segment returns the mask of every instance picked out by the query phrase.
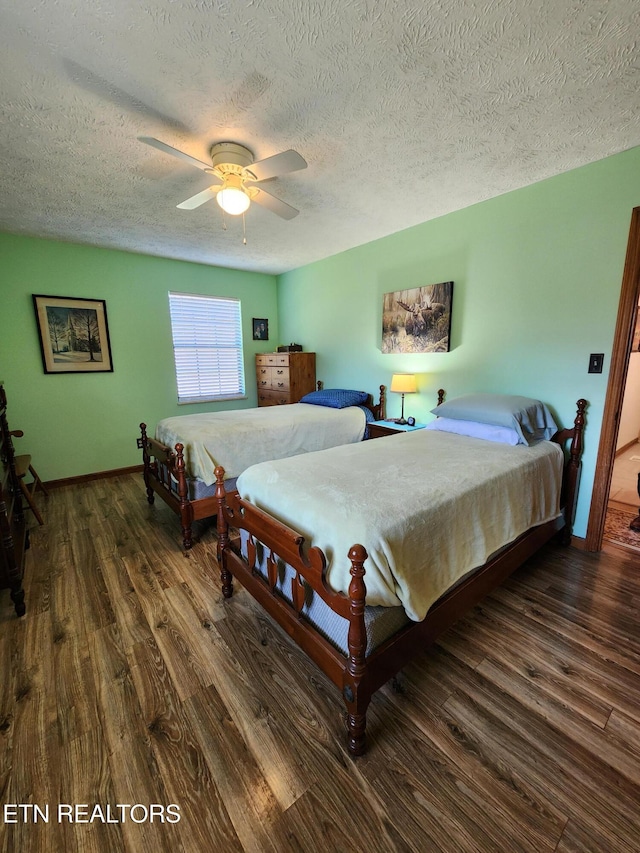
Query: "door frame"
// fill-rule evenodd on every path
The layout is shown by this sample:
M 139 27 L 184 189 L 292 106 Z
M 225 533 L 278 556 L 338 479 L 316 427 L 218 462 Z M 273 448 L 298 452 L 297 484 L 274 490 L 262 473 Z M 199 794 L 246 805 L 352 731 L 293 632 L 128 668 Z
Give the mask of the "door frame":
M 617 319 L 612 350 L 610 371 L 605 402 L 585 545 L 588 551 L 599 551 L 602 547 L 606 511 L 612 476 L 620 418 L 636 320 L 640 290 L 640 207 L 635 207 L 632 213 Z

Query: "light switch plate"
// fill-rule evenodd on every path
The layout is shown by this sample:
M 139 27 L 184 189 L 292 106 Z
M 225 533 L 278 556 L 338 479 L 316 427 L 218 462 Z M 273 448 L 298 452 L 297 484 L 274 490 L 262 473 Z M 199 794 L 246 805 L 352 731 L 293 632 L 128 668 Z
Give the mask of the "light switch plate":
M 604 353 L 597 353 L 595 354 L 590 354 L 588 372 L 591 373 L 602 373 L 603 367 Z

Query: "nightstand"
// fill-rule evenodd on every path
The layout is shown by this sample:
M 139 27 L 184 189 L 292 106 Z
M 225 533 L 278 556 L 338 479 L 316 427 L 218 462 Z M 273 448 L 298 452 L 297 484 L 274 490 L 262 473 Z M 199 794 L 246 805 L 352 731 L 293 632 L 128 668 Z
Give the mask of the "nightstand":
M 400 434 L 404 432 L 410 432 L 425 428 L 426 424 L 421 424 L 417 423 L 412 426 L 405 424 L 398 424 L 393 421 L 386 420 L 372 422 L 368 424 L 369 434 L 370 439 Z

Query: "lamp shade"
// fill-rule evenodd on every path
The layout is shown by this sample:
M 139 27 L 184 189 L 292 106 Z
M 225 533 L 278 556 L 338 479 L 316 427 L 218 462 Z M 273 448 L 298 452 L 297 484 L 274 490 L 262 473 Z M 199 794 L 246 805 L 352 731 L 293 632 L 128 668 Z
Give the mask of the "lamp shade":
M 392 392 L 403 393 L 415 393 L 417 390 L 416 378 L 414 374 L 406 374 L 393 374 L 390 389 Z

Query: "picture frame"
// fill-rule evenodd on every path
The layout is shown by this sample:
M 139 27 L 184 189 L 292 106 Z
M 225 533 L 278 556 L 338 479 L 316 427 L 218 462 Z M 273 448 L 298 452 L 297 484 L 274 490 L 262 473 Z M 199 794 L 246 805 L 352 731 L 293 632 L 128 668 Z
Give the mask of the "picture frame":
M 268 319 L 264 318 L 253 318 L 252 322 L 253 324 L 253 340 L 269 340 Z
M 453 288 L 453 281 L 411 288 L 384 294 L 382 312 L 382 334 L 381 349 L 382 353 L 433 353 L 450 351 L 450 346 Z
M 40 342 L 44 372 L 48 374 L 113 372 L 113 367 L 108 326 L 106 304 L 105 300 L 32 294 Z

